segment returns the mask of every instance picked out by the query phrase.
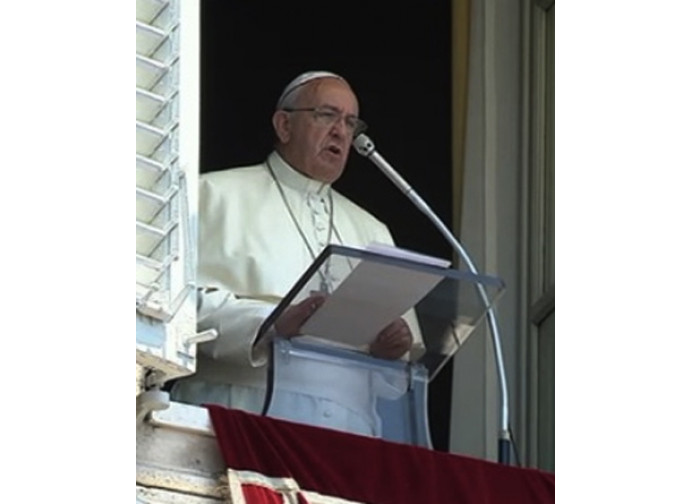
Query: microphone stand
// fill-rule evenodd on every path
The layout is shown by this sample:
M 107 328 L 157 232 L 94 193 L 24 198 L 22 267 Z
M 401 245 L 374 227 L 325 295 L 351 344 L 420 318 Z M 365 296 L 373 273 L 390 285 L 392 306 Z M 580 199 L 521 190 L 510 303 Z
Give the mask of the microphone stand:
M 467 265 L 473 274 L 479 274 L 473 262 L 461 244 L 443 222 L 418 194 L 414 190 L 376 150 L 373 142 L 365 133 L 361 133 L 353 140 L 353 146 L 358 153 L 372 161 L 398 188 L 401 192 L 411 200 L 416 207 L 430 219 Z M 487 308 L 487 314 L 493 345 L 495 358 L 499 380 L 501 401 L 500 430 L 498 444 L 498 462 L 509 465 L 510 454 L 509 406 L 507 384 L 498 326 L 495 313 L 489 302 L 484 286 L 479 282 L 478 290 L 483 302 Z

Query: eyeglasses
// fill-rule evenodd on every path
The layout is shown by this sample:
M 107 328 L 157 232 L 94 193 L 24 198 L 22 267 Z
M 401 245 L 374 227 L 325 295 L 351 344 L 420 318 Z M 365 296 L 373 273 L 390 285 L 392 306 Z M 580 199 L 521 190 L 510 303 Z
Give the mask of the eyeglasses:
M 353 115 L 346 115 L 341 111 L 332 107 L 326 106 L 302 108 L 290 108 L 286 107 L 281 110 L 288 112 L 312 112 L 314 119 L 325 126 L 331 126 L 338 122 L 344 117 L 345 124 L 347 129 L 351 134 L 353 138 L 362 133 L 367 129 L 366 123 L 359 118 Z

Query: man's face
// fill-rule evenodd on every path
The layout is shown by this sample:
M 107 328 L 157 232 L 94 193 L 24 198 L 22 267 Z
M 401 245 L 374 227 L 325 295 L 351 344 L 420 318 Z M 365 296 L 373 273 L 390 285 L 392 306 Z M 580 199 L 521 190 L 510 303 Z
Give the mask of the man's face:
M 306 84 L 293 108 L 310 108 L 319 107 L 323 110 L 330 112 L 330 118 L 308 111 L 276 112 L 279 118 L 276 127 L 280 143 L 280 152 L 291 165 L 309 177 L 323 182 L 332 183 L 340 177 L 345 167 L 352 141 L 352 130 L 346 126 L 346 118 L 358 116 L 358 102 L 350 87 L 343 81 L 333 78 L 324 78 Z M 338 120 L 332 120 L 336 115 Z

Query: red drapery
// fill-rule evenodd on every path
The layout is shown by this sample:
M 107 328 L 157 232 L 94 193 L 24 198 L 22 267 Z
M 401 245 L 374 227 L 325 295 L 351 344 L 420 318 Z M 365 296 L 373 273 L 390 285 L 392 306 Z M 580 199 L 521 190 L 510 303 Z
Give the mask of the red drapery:
M 555 475 L 531 469 L 524 469 L 458 455 L 438 452 L 423 448 L 345 433 L 251 414 L 214 405 L 207 405 L 221 451 L 228 468 L 237 471 L 250 471 L 269 478 L 279 478 L 296 482 L 298 489 L 360 502 L 376 504 L 435 503 L 516 503 L 555 503 Z M 247 499 L 248 503 L 273 501 Z M 245 495 L 254 495 L 246 490 L 250 486 L 245 483 Z M 299 501 L 308 502 L 300 494 Z

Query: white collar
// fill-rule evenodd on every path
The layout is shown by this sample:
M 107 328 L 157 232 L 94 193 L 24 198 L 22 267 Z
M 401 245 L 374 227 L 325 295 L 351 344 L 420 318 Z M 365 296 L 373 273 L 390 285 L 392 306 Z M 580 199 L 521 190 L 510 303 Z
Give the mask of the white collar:
M 291 166 L 283 159 L 277 151 L 273 151 L 268 157 L 267 162 L 272 170 L 279 183 L 301 193 L 313 193 L 325 195 L 330 187 L 330 184 L 312 179 L 308 177 Z

